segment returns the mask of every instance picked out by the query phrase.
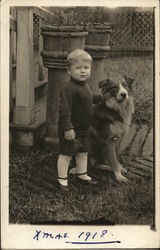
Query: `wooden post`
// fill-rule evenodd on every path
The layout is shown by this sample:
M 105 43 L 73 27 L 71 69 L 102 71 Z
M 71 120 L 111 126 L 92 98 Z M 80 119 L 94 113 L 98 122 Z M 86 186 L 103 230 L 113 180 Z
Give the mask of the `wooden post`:
M 84 49 L 85 42 L 85 38 L 88 33 L 84 31 L 84 26 L 45 26 L 40 30 L 42 30 L 41 34 L 43 35 L 44 43 L 43 50 L 41 53 L 45 67 L 48 68 L 48 78 L 47 101 L 47 136 L 49 140 L 52 138 L 57 138 L 58 134 L 58 127 L 57 129 L 58 121 L 59 97 L 60 91 L 63 85 L 69 80 L 69 76 L 67 72 L 67 58 L 68 52 L 78 48 Z
M 17 24 L 15 19 L 11 16 L 10 17 L 10 122 L 12 122 L 13 116 L 13 107 L 14 109 L 13 100 L 14 96 L 13 91 L 14 93 L 14 87 L 13 78 L 15 77 L 15 73 L 13 73 L 13 64 L 17 63 L 16 62 L 16 37 L 17 27 L 16 29 Z
M 13 120 L 14 124 L 25 126 L 34 123 L 35 119 L 34 100 L 34 92 L 33 69 L 33 9 L 28 7 L 21 7 L 17 9 L 17 58 L 16 81 L 16 105 L 14 111 L 14 115 Z
M 41 81 L 46 80 L 45 78 L 45 74 L 44 70 L 45 70 L 43 65 L 43 61 L 41 56 L 41 52 L 43 49 L 43 38 L 41 34 L 41 28 L 44 24 L 44 20 L 41 18 L 39 18 L 39 79 L 37 80 Z
M 12 82 L 12 60 L 13 46 L 14 39 L 13 32 L 14 31 L 10 30 L 10 122 L 12 119 L 13 103 L 13 97 Z

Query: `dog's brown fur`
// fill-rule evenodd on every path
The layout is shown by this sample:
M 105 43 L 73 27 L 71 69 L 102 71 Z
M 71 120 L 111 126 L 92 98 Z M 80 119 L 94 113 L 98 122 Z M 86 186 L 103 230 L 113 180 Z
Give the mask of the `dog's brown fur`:
M 102 95 L 103 99 L 102 102 L 94 106 L 93 111 L 92 118 L 92 122 L 90 130 L 91 154 L 91 158 L 94 158 L 97 164 L 105 165 L 107 160 L 111 168 L 114 172 L 115 177 L 118 182 L 127 181 L 127 178 L 121 174 L 126 171 L 120 164 L 118 160 L 118 151 L 121 140 L 125 134 L 128 130 L 131 123 L 132 115 L 134 111 L 133 99 L 130 95 L 131 86 L 134 79 L 128 78 L 119 76 L 121 77 L 107 79 L 100 82 L 99 85 L 102 91 Z

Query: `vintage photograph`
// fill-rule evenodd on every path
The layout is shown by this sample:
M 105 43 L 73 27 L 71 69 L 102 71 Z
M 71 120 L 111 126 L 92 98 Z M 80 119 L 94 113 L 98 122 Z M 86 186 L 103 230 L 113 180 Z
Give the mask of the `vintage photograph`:
M 101 6 L 67 6 L 13 6 L 9 8 L 10 18 L 9 96 L 9 224 L 54 225 L 148 225 L 155 228 L 155 102 L 155 12 L 153 7 Z

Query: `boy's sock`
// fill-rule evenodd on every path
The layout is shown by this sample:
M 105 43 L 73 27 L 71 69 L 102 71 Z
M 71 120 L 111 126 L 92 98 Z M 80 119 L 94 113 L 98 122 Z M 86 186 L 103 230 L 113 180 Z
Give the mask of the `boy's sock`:
M 73 170 L 73 173 L 75 172 L 78 176 L 78 178 L 79 178 L 83 180 L 90 181 L 92 178 L 87 175 L 87 171 L 88 157 L 87 158 L 88 153 L 78 153 L 75 158 L 76 162 L 76 167 L 74 171 L 74 169 L 72 170 L 71 168 L 72 171 L 69 172 L 72 173 Z M 83 173 L 85 174 L 79 175 L 77 174 L 80 174 Z
M 63 155 L 61 153 L 58 159 L 57 166 L 58 177 L 58 181 L 61 185 L 66 186 L 68 185 L 68 168 L 70 163 L 71 157 L 69 156 Z

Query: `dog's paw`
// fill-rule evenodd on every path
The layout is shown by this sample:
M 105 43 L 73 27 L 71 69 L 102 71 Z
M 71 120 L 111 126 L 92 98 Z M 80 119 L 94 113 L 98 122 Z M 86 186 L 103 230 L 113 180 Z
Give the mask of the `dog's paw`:
M 128 182 L 128 179 L 124 176 L 120 173 L 122 172 L 114 172 L 115 177 L 116 181 L 120 183 L 124 182 Z
M 127 170 L 123 167 L 120 165 L 120 172 L 126 174 L 127 172 Z

